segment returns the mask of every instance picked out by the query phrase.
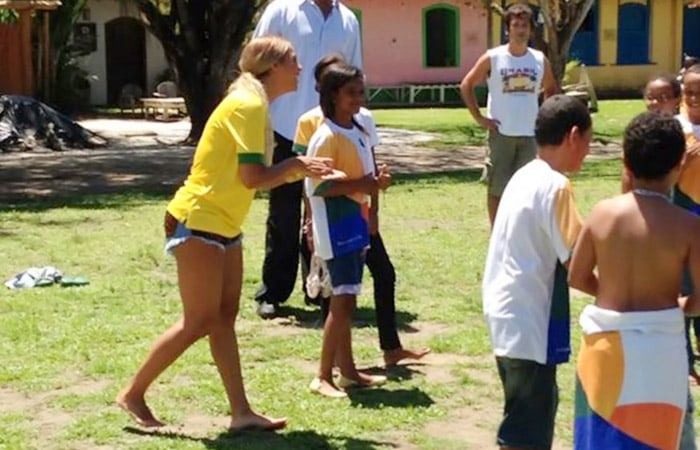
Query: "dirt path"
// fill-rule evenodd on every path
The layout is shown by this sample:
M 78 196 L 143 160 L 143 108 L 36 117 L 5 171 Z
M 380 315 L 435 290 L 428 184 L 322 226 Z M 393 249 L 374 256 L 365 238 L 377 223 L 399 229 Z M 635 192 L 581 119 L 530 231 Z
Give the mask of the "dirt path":
M 185 120 L 177 122 L 160 122 L 139 120 L 95 119 L 81 122 L 83 126 L 106 137 L 110 143 L 106 148 L 94 150 L 70 150 L 62 152 L 44 152 L 0 153 L 0 203 L 11 203 L 31 199 L 54 198 L 83 193 L 106 193 L 137 189 L 172 189 L 186 174 L 193 152 L 192 147 L 178 145 L 186 136 L 189 130 L 189 122 Z M 451 149 L 432 149 L 425 145 L 435 138 L 427 133 L 393 129 L 380 129 L 381 144 L 377 149 L 377 159 L 388 164 L 396 174 L 454 171 L 481 167 L 484 156 L 484 147 L 473 146 Z M 598 147 L 591 152 L 597 156 L 619 156 L 619 146 Z

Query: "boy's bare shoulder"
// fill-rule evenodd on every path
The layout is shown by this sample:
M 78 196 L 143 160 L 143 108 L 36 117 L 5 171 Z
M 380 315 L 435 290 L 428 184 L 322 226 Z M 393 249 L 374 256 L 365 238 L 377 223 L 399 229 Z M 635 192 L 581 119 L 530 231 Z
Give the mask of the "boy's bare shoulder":
M 695 236 L 698 241 L 700 241 L 700 216 L 695 215 L 691 212 L 676 206 L 673 209 L 678 221 L 688 228 L 691 236 Z
M 595 204 L 590 213 L 587 221 L 595 223 L 601 219 L 617 216 L 621 210 L 622 207 L 630 202 L 627 194 L 620 195 L 602 200 Z

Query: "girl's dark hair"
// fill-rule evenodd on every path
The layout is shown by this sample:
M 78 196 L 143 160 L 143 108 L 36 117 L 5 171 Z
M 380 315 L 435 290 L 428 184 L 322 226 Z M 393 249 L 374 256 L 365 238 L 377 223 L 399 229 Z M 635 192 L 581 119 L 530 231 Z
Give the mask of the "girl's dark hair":
M 324 116 L 332 120 L 335 120 L 335 110 L 334 97 L 344 85 L 356 79 L 363 80 L 364 76 L 362 71 L 358 68 L 344 63 L 331 64 L 323 73 L 319 85 L 320 99 L 320 103 Z
M 314 68 L 314 78 L 316 83 L 319 84 L 321 78 L 328 67 L 335 64 L 345 63 L 345 60 L 341 54 L 337 53 L 330 53 L 321 58 Z
M 651 83 L 656 81 L 660 81 L 670 85 L 672 88 L 674 98 L 679 98 L 681 95 L 681 84 L 677 77 L 669 74 L 660 74 L 649 79 L 645 86 L 643 94 L 647 93 L 646 92 L 646 87 Z

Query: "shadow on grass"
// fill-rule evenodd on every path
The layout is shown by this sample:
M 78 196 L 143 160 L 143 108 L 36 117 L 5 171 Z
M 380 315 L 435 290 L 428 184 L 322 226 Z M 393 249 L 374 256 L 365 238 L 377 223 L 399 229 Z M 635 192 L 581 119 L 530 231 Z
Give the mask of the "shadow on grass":
M 393 185 L 398 185 L 411 183 L 432 184 L 450 184 L 463 183 L 478 182 L 481 176 L 482 169 L 468 169 L 464 170 L 408 174 L 406 173 L 393 175 L 392 179 Z
M 88 209 L 92 210 L 136 207 L 148 202 L 162 202 L 164 209 L 166 202 L 170 199 L 186 173 L 179 172 L 172 176 L 155 177 L 150 174 L 128 181 L 123 181 L 116 175 L 114 180 L 99 182 L 93 185 L 89 180 L 62 178 L 58 175 L 53 177 L 50 173 L 42 177 L 45 182 L 48 177 L 52 187 L 44 194 L 32 194 L 32 176 L 19 176 L 16 183 L 4 183 L 0 188 L 0 213 L 12 211 L 25 212 L 41 212 L 56 208 Z M 415 184 L 426 186 L 444 184 L 477 183 L 481 176 L 481 169 L 469 169 L 456 171 L 407 174 L 395 174 L 393 183 L 398 186 L 405 184 Z M 613 179 L 620 179 L 620 159 L 609 160 L 587 161 L 583 166 L 582 171 L 574 178 Z M 267 198 L 267 193 L 261 191 L 256 194 L 256 198 Z M 0 171 L 0 179 L 5 172 Z
M 371 450 L 380 447 L 396 447 L 394 443 L 345 436 L 329 435 L 322 434 L 311 430 L 282 432 L 278 433 L 259 431 L 250 431 L 234 433 L 224 432 L 213 438 L 193 436 L 180 432 L 153 430 L 145 430 L 133 427 L 125 427 L 124 430 L 130 433 L 142 436 L 170 439 L 183 442 L 196 442 L 208 449 L 222 450 L 227 449 L 239 449 L 243 448 L 251 450 L 258 449 L 264 450 L 271 449 L 279 450 L 290 449 L 325 449 L 340 448 L 356 450 Z
M 295 325 L 304 328 L 310 328 L 319 329 L 323 327 L 321 320 L 321 312 L 319 308 L 312 309 L 304 308 L 300 308 L 283 304 L 278 309 L 278 317 L 293 317 Z M 375 321 L 376 313 L 373 307 L 360 306 L 356 308 L 353 317 L 353 327 L 360 328 L 375 326 Z M 398 331 L 413 333 L 420 331 L 409 324 L 417 319 L 417 315 L 414 313 L 398 310 L 395 312 Z
M 0 191 L 0 199 L 6 199 L 0 205 L 0 212 L 8 212 L 13 211 L 22 212 L 37 213 L 56 208 L 66 208 L 92 210 L 111 209 L 124 209 L 141 205 L 150 202 L 163 202 L 164 211 L 166 203 L 175 191 L 172 187 L 149 186 L 141 189 L 127 189 L 121 190 L 117 193 L 108 193 L 98 194 L 86 193 L 35 198 L 27 197 L 19 199 L 11 195 L 6 198 Z
M 148 202 L 163 202 L 163 209 L 176 190 L 179 184 L 169 182 L 165 183 L 153 182 L 144 179 L 143 184 L 127 183 L 96 186 L 82 185 L 77 181 L 71 185 L 67 183 L 61 183 L 68 186 L 56 189 L 45 195 L 32 195 L 27 193 L 25 183 L 21 186 L 13 186 L 7 185 L 0 187 L 0 213 L 12 211 L 35 213 L 57 208 L 87 209 L 93 210 L 136 207 Z M 424 184 L 459 183 L 478 181 L 481 172 L 475 171 L 449 172 L 395 175 L 394 180 L 396 185 L 419 182 Z M 257 191 L 255 198 L 260 199 L 268 199 L 268 193 L 264 191 Z
M 398 408 L 427 408 L 435 403 L 431 397 L 418 388 L 390 390 L 381 388 L 374 388 L 370 389 L 351 389 L 347 391 L 352 405 L 356 407 L 378 409 L 389 407 Z
M 417 361 L 412 361 L 406 362 L 397 365 L 387 366 L 376 366 L 361 369 L 363 373 L 373 375 L 385 375 L 389 380 L 398 382 L 413 379 L 415 375 L 425 376 L 425 373 L 419 370 L 412 368 L 414 366 L 418 367 L 425 366 L 425 364 Z

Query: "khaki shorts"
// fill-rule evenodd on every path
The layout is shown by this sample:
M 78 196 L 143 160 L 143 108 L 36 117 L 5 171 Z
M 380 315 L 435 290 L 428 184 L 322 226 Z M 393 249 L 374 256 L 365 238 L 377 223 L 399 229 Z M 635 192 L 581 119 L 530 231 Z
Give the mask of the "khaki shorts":
M 488 187 L 488 194 L 497 197 L 501 196 L 509 180 L 517 170 L 535 158 L 537 154 L 537 145 L 534 137 L 524 136 L 505 136 L 497 132 L 491 131 L 488 138 L 489 153 L 485 165 L 485 175 L 483 178 Z

